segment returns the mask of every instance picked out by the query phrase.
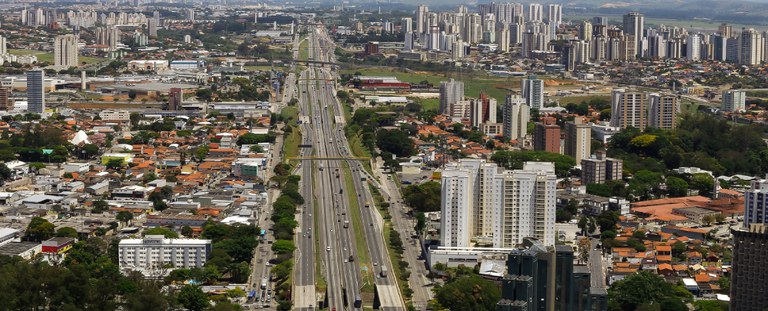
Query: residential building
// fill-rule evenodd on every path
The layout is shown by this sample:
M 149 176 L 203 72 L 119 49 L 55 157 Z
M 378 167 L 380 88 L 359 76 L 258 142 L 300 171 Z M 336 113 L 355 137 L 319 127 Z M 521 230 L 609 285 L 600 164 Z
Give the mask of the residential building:
M 472 205 L 474 226 L 473 237 L 482 237 L 489 238 L 493 237 L 494 231 L 494 221 L 499 215 L 501 200 L 501 196 L 496 195 L 502 190 L 501 177 L 503 176 L 498 167 L 495 163 L 488 163 L 484 160 L 476 159 L 463 159 L 458 162 L 460 166 L 474 173 L 472 189 L 474 188 Z
M 494 227 L 493 245 L 497 248 L 514 248 L 521 244 L 524 238 L 532 237 L 537 239 L 547 246 L 551 246 L 555 244 L 556 179 L 554 163 L 548 162 L 525 162 L 523 170 L 506 171 L 503 176 L 503 187 L 495 186 L 496 191 L 500 190 L 501 211 L 495 219 L 497 223 Z
M 183 102 L 183 89 L 179 88 L 171 88 L 169 92 L 169 99 L 168 110 L 180 110 Z
M 522 80 L 521 92 L 522 96 L 526 99 L 526 104 L 532 109 L 540 109 L 544 107 L 544 84 L 542 79 L 538 79 L 534 76 L 529 76 L 528 78 Z
M 10 98 L 11 96 L 11 88 L 7 87 L 0 87 L 0 110 L 2 111 L 6 111 L 13 110 L 14 106 L 13 107 L 13 103 Z
M 634 59 L 637 55 L 642 56 L 642 45 L 644 30 L 644 17 L 641 13 L 637 12 L 631 12 L 623 16 L 623 32 L 633 38 L 633 42 L 627 44 L 631 45 L 631 49 L 636 52 L 632 55 L 628 55 L 629 59 Z
M 649 95 L 650 99 L 649 115 L 648 126 L 663 129 L 672 129 L 676 127 L 676 122 L 678 107 L 678 100 L 677 96 L 670 94 L 658 94 L 654 93 Z
M 581 160 L 581 182 L 583 185 L 594 184 L 601 184 L 611 180 L 620 180 L 623 176 L 623 161 L 618 159 L 610 158 L 605 157 L 605 152 L 601 151 L 596 153 L 597 154 L 588 159 Z
M 744 203 L 745 207 L 744 212 L 744 227 L 749 228 L 751 224 L 768 224 L 768 179 L 757 179 L 751 181 L 751 185 L 750 189 L 744 192 Z
M 524 138 L 527 134 L 527 125 L 530 120 L 530 106 L 527 105 L 525 99 L 517 95 L 507 95 L 503 109 L 503 136 L 505 140 L 518 140 Z
M 768 264 L 768 230 L 764 224 L 751 224 L 744 230 L 731 230 L 733 237 L 733 266 L 730 281 L 730 309 L 742 311 L 762 311 L 768 308 L 768 286 L 765 282 L 768 277 L 768 269 L 764 269 Z
M 641 129 L 645 129 L 646 125 L 646 108 L 648 101 L 648 97 L 647 93 L 635 91 L 628 91 L 625 89 L 614 89 L 612 92 L 612 110 L 610 125 L 615 127 L 619 127 L 623 129 L 629 127 L 633 127 Z
M 482 124 L 491 123 L 496 123 L 497 119 L 496 115 L 497 105 L 496 99 L 490 98 L 485 94 L 480 94 L 480 97 L 471 101 L 471 111 L 470 116 L 471 126 L 480 129 L 482 126 Z
M 184 268 L 202 268 L 209 256 L 211 251 L 211 240 L 185 239 L 168 239 L 161 235 L 148 235 L 141 239 L 124 239 L 120 241 L 118 249 L 119 261 L 120 270 L 124 272 L 133 271 L 138 271 L 147 276 L 160 277 L 164 276 L 173 269 Z
M 27 83 L 28 111 L 32 113 L 43 113 L 45 110 L 45 90 L 44 86 L 45 74 L 43 70 L 39 69 L 26 71 Z
M 727 90 L 722 93 L 722 110 L 730 112 L 736 112 L 745 110 L 746 93 L 744 90 Z
M 448 114 L 450 107 L 458 101 L 463 100 L 464 96 L 464 83 L 460 81 L 456 81 L 452 79 L 449 81 L 442 81 L 440 84 L 440 114 Z
M 5 37 L 4 36 L 0 36 L 0 55 L 8 54 L 7 53 L 7 41 Z
M 592 136 L 591 134 L 592 130 L 590 125 L 584 124 L 582 118 L 576 117 L 574 120 L 565 124 L 565 154 L 574 158 L 577 163 L 581 163 L 581 160 L 587 158 L 591 155 L 591 142 Z
M 765 40 L 759 32 L 752 28 L 742 28 L 742 32 L 738 38 L 737 45 L 737 55 L 739 64 L 750 65 L 758 65 L 763 60 L 762 56 L 764 48 L 764 42 Z
M 473 216 L 473 197 L 474 191 L 473 187 L 474 183 L 473 177 L 474 173 L 465 168 L 457 166 L 447 167 L 442 173 L 441 182 L 442 187 L 441 194 L 441 212 L 440 235 L 442 246 L 461 247 L 466 247 L 470 246 L 470 239 L 474 230 L 473 225 L 474 221 Z
M 561 135 L 561 131 L 558 125 L 554 124 L 554 120 L 545 119 L 540 123 L 536 124 L 534 132 L 534 145 L 533 143 L 534 150 L 556 153 L 561 153 L 560 147 Z
M 78 60 L 78 38 L 76 35 L 68 34 L 66 35 L 56 36 L 54 44 L 54 66 L 58 68 L 63 68 L 76 67 L 79 65 Z
M 126 122 L 130 121 L 130 112 L 126 110 L 104 110 L 100 112 L 99 111 L 99 116 L 102 120 L 109 121 L 113 121 Z

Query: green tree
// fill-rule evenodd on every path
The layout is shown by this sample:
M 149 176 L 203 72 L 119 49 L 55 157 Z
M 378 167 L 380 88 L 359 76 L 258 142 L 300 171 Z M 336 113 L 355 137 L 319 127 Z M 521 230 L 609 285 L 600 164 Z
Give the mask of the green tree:
M 667 192 L 670 197 L 682 197 L 687 195 L 688 189 L 688 183 L 684 179 L 672 176 L 668 176 L 666 179 Z
M 12 174 L 11 170 L 7 167 L 5 163 L 0 163 L 0 179 L 5 180 L 7 180 L 11 178 Z
M 178 294 L 177 299 L 178 301 L 183 307 L 192 311 L 200 311 L 206 308 L 210 305 L 207 295 L 202 291 L 200 287 L 192 285 L 186 285 L 181 288 Z
M 121 211 L 117 213 L 116 218 L 119 221 L 123 223 L 128 224 L 134 217 L 133 213 L 132 213 L 128 211 Z
M 55 232 L 55 226 L 51 223 L 45 219 L 40 217 L 33 217 L 27 227 L 26 232 L 26 236 L 31 240 L 35 241 L 39 241 L 46 240 L 53 236 Z
M 210 150 L 210 149 L 207 145 L 203 145 L 198 147 L 194 149 L 193 154 L 198 162 L 203 162 L 207 156 Z
M 65 237 L 78 238 L 79 236 L 77 230 L 71 227 L 61 227 L 63 228 L 59 228 L 56 232 L 56 236 L 59 237 Z
M 82 152 L 86 158 L 91 158 L 99 154 L 99 147 L 93 144 L 84 144 L 82 148 Z
M 407 134 L 399 129 L 395 129 L 391 130 L 379 130 L 376 137 L 377 137 L 376 144 L 382 151 L 390 152 L 400 157 L 406 157 L 412 155 L 415 151 L 413 142 Z
M 622 310 L 634 310 L 639 306 L 646 303 L 661 303 L 673 295 L 672 285 L 659 276 L 646 271 L 642 271 L 627 276 L 623 279 L 612 284 L 608 291 L 609 304 L 619 307 Z
M 275 240 L 271 248 L 274 253 L 281 254 L 292 253 L 295 249 L 296 248 L 293 242 L 289 240 Z
M 698 300 L 693 303 L 693 305 L 696 311 L 729 311 L 729 304 L 726 302 L 715 300 Z
M 193 233 L 193 231 L 191 227 L 186 225 L 184 226 L 183 226 L 181 230 L 181 234 L 186 237 L 192 237 Z
M 555 162 L 555 170 L 558 177 L 568 177 L 571 167 L 575 166 L 575 159 L 569 156 L 541 151 L 509 151 L 505 150 L 495 152 L 491 157 L 491 161 L 492 161 L 508 169 L 522 169 L 525 162 L 532 161 L 551 162 Z
M 93 207 L 91 212 L 94 213 L 102 213 L 108 210 L 109 210 L 109 206 L 107 202 L 103 200 L 95 200 L 97 201 L 93 201 Z
M 179 234 L 176 232 L 167 228 L 161 227 L 153 227 L 155 228 L 146 229 L 142 232 L 143 236 L 152 235 L 162 235 L 166 237 L 167 238 L 179 238 Z
M 115 170 L 122 168 L 124 165 L 125 164 L 123 159 L 109 159 L 106 164 L 106 167 L 109 169 L 117 169 Z
M 406 203 L 417 211 L 426 212 L 439 211 L 441 202 L 441 186 L 438 182 L 430 181 L 417 185 L 410 185 L 403 190 L 404 199 Z
M 453 310 L 468 310 L 487 311 L 496 310 L 496 304 L 501 298 L 501 293 L 498 287 L 492 282 L 484 279 L 476 275 L 470 275 L 457 278 L 441 287 L 436 290 L 435 296 L 440 305 L 445 306 L 449 306 Z

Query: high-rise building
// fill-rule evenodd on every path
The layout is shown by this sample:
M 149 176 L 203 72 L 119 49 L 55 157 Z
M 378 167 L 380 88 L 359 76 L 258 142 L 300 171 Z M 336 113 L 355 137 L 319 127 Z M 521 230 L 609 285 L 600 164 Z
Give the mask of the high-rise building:
M 419 35 L 420 34 L 426 33 L 427 30 L 429 25 L 427 24 L 428 22 L 427 18 L 429 11 L 428 6 L 424 5 L 419 5 L 417 9 L 416 16 L 416 31 Z
M 677 96 L 670 94 L 658 94 L 654 93 L 649 95 L 650 99 L 649 115 L 648 126 L 663 129 L 672 129 L 676 127 L 676 122 L 678 106 L 678 100 Z
M 544 21 L 543 12 L 543 7 L 541 4 L 535 3 L 530 3 L 529 6 L 528 17 L 528 21 L 542 22 Z
M 548 4 L 547 7 L 547 17 L 546 22 L 556 27 L 561 24 L 562 24 L 562 6 L 558 4 Z
M 501 191 L 501 210 L 497 219 L 498 223 L 495 227 L 493 241 L 493 246 L 497 248 L 511 248 L 516 247 L 522 243 L 524 238 L 532 237 L 537 239 L 547 246 L 552 246 L 555 242 L 556 186 L 555 163 L 547 162 L 525 162 L 523 169 L 505 172 L 503 176 L 503 186 L 496 189 Z
M 442 81 L 440 84 L 440 114 L 449 114 L 451 107 L 454 103 L 458 101 L 463 100 L 464 96 L 464 83 L 461 81 L 456 81 L 452 79 L 448 81 Z
M 759 32 L 751 28 L 747 29 L 743 28 L 738 40 L 738 63 L 746 65 L 757 65 L 762 61 L 762 57 L 764 46 L 764 39 Z
M 718 28 L 718 34 L 725 38 L 729 38 L 733 37 L 733 30 L 732 26 L 725 23 L 722 23 Z
M 765 282 L 768 277 L 768 255 L 768 228 L 763 224 L 753 224 L 742 230 L 731 230 L 734 242 L 730 294 L 730 309 L 742 311 L 762 311 L 768 309 L 768 286 Z
M 78 67 L 78 44 L 77 46 L 78 37 L 71 34 L 56 36 L 54 44 L 54 66 L 61 68 Z
M 111 26 L 109 27 L 97 27 L 95 32 L 96 38 L 96 43 L 102 45 L 108 45 L 111 50 L 116 50 L 117 46 L 120 41 L 120 30 L 116 27 Z
M 555 153 L 561 153 L 560 147 L 561 135 L 560 127 L 553 122 L 546 119 L 541 123 L 536 124 L 534 132 L 534 150 Z
M 7 53 L 7 41 L 5 37 L 4 36 L 0 36 L 0 55 L 8 54 Z
M 43 70 L 35 69 L 35 70 L 26 71 L 27 83 L 28 111 L 32 113 L 43 113 L 45 110 L 45 91 L 44 86 L 45 74 Z
M 410 17 L 403 17 L 401 20 L 401 29 L 400 27 L 401 32 L 406 33 L 406 34 L 412 32 L 413 32 L 413 19 Z
M 607 19 L 608 18 L 604 17 L 596 16 L 597 17 L 593 17 L 592 22 L 593 25 L 598 25 L 605 26 L 608 24 Z
M 645 129 L 646 125 L 646 109 L 648 102 L 648 98 L 647 93 L 635 91 L 628 91 L 624 89 L 614 89 L 612 92 L 612 111 L 610 123 L 611 126 L 624 128 L 633 127 L 640 129 Z
M 688 34 L 686 41 L 686 58 L 691 61 L 697 61 L 701 59 L 701 47 L 702 43 L 700 34 Z
M 742 90 L 727 90 L 722 93 L 722 110 L 730 112 L 745 111 L 746 92 Z
M 538 79 L 534 76 L 529 76 L 528 78 L 522 80 L 521 94 L 526 100 L 526 104 L 533 109 L 540 109 L 544 107 L 544 84 L 542 79 Z
M 749 228 L 751 224 L 768 224 L 768 179 L 757 179 L 751 181 L 751 185 L 750 189 L 744 192 L 744 204 L 745 208 L 744 215 L 744 227 Z
M 152 37 L 156 37 L 157 35 L 157 30 L 159 26 L 159 19 L 152 18 L 148 18 L 147 21 L 147 28 L 148 36 Z
M 579 39 L 582 40 L 587 41 L 591 41 L 591 40 L 593 36 L 593 30 L 592 23 L 586 20 L 583 20 L 581 24 L 579 30 Z
M 0 87 L 0 111 L 9 111 L 14 109 L 13 105 L 10 99 L 11 95 L 11 88 L 7 87 Z
M 443 172 L 441 178 L 441 208 L 440 237 L 442 246 L 459 247 L 469 247 L 472 234 L 475 232 L 473 227 L 474 221 L 473 215 L 474 173 L 467 169 L 456 166 L 448 166 Z
M 583 123 L 582 117 L 576 117 L 574 120 L 565 124 L 565 154 L 574 158 L 576 163 L 581 163 L 581 160 L 587 158 L 591 155 L 591 126 Z
M 503 109 L 503 137 L 507 140 L 518 140 L 524 138 L 527 134 L 527 125 L 530 120 L 530 107 L 525 104 L 525 99 L 517 95 L 507 95 Z
M 195 12 L 194 8 L 189 8 L 187 9 L 186 10 L 186 19 L 193 22 L 195 21 Z
M 490 98 L 485 94 L 480 94 L 480 97 L 476 99 L 473 99 L 471 105 L 472 105 L 471 110 L 470 119 L 472 127 L 481 128 L 482 124 L 491 123 L 497 123 L 497 118 L 496 114 L 497 104 L 496 99 Z
M 618 180 L 623 178 L 623 161 L 618 159 L 611 158 L 607 158 L 604 151 L 600 151 L 590 158 L 584 159 L 581 160 L 581 182 L 583 185 L 592 184 L 601 184 L 611 180 Z
M 630 35 L 635 39 L 631 44 L 636 56 L 642 56 L 641 42 L 642 42 L 644 30 L 644 17 L 641 13 L 637 12 L 631 12 L 623 16 L 623 29 L 625 34 Z
M 476 237 L 492 238 L 494 235 L 494 225 L 500 215 L 501 197 L 498 193 L 503 185 L 501 183 L 503 174 L 495 163 L 488 163 L 484 160 L 478 159 L 463 159 L 459 161 L 459 166 L 473 173 L 473 183 L 472 188 L 474 192 L 472 195 L 473 226 L 474 231 L 471 236 Z
M 210 255 L 211 249 L 211 240 L 183 239 L 167 239 L 162 235 L 148 235 L 141 239 L 124 239 L 119 242 L 118 253 L 120 270 L 124 272 L 137 271 L 149 276 L 160 277 L 164 276 L 168 266 L 173 267 L 169 269 L 186 268 L 202 268 Z
M 169 101 L 168 110 L 173 110 L 171 111 L 180 110 L 183 102 L 183 89 L 179 88 L 171 88 L 169 94 Z

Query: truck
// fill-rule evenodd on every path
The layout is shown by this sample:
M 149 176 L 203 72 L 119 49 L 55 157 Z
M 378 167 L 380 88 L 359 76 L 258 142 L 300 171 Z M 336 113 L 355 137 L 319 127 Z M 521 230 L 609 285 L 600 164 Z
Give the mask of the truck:
M 344 221 L 344 226 L 342 227 L 347 228 L 349 227 L 349 221 L 347 220 Z
M 266 289 L 267 287 L 267 280 L 268 282 L 267 278 L 263 278 L 261 284 L 261 289 Z
M 382 277 L 386 277 L 387 271 L 387 270 L 386 266 L 382 265 L 381 267 L 380 276 Z

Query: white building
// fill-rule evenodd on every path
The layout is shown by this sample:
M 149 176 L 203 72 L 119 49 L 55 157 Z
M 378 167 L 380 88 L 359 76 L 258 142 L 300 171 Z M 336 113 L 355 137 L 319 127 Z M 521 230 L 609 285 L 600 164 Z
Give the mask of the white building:
M 131 271 L 138 271 L 147 276 L 154 276 L 159 277 L 165 275 L 173 269 L 182 268 L 202 268 L 211 252 L 211 240 L 185 239 L 168 239 L 161 235 L 149 235 L 141 239 L 124 239 L 119 242 L 119 264 L 120 270 L 124 272 Z M 173 268 L 164 268 L 170 266 Z
M 526 104 L 532 109 L 539 109 L 544 107 L 544 85 L 543 80 L 538 79 L 534 76 L 530 76 L 526 79 L 522 80 L 521 91 L 522 97 L 526 98 Z
M 441 221 L 440 228 L 441 245 L 445 246 L 460 247 L 469 247 L 473 231 L 473 224 L 473 174 L 470 170 L 454 166 L 445 169 L 442 175 Z
M 523 242 L 523 238 L 533 237 L 539 240 L 546 246 L 553 246 L 555 242 L 556 186 L 556 178 L 554 163 L 546 162 L 526 162 L 522 170 L 507 171 L 504 175 L 504 185 L 501 193 L 503 205 L 500 217 L 493 218 L 496 222 L 493 243 L 494 247 L 509 248 L 515 247 Z
M 440 84 L 440 113 L 444 114 L 448 114 L 450 107 L 458 101 L 463 100 L 464 96 L 464 83 L 461 81 L 456 81 L 452 79 L 449 81 L 442 81 Z
M 109 121 L 130 121 L 130 113 L 129 111 L 121 110 L 104 110 L 100 112 L 99 111 L 99 116 L 102 120 Z
M 517 140 L 523 138 L 527 135 L 527 125 L 530 120 L 530 107 L 525 103 L 525 99 L 516 95 L 507 95 L 503 109 L 503 137 L 507 140 Z
M 722 95 L 722 110 L 730 112 L 745 111 L 746 92 L 742 90 L 725 90 Z
M 745 206 L 744 217 L 744 227 L 749 228 L 751 224 L 768 224 L 768 179 L 757 179 L 752 181 L 751 182 L 751 188 L 744 193 L 744 202 Z
M 57 36 L 54 43 L 54 67 L 61 68 L 78 67 L 78 44 L 77 46 L 78 37 L 68 33 L 67 35 Z

